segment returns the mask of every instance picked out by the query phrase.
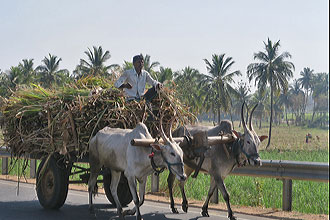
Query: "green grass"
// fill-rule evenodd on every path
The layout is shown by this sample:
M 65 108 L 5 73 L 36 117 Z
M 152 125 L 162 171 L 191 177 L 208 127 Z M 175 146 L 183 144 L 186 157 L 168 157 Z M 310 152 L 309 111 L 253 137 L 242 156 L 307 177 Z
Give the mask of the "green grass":
M 272 178 L 259 178 L 240 176 L 228 176 L 225 180 L 225 184 L 230 196 L 230 201 L 232 205 L 253 206 L 260 206 L 269 208 L 282 209 L 282 189 L 283 185 L 281 180 L 277 180 Z M 303 213 L 325 214 L 329 214 L 329 183 L 325 183 L 306 181 L 299 181 L 293 180 L 293 193 L 292 210 Z M 210 177 L 205 174 L 199 174 L 196 179 L 189 178 L 185 186 L 186 195 L 188 199 L 205 200 L 208 192 L 210 181 Z M 168 196 L 167 181 L 168 171 L 166 171 L 160 175 L 160 191 L 165 192 Z M 174 189 L 174 196 L 182 198 L 178 185 Z M 219 201 L 224 202 L 221 194 L 219 191 Z M 150 181 L 147 185 L 148 192 L 150 190 Z
M 285 160 L 300 161 L 321 162 L 328 162 L 329 160 L 329 156 L 328 151 L 320 149 L 316 150 L 305 151 L 299 150 L 278 150 L 272 149 L 274 150 L 261 150 L 260 152 L 260 156 L 262 159 L 277 160 Z
M 25 167 L 26 160 L 22 159 L 17 160 L 15 159 L 8 158 L 8 167 L 9 175 L 16 175 L 14 176 L 20 175 L 18 176 L 25 178 L 23 177 L 29 178 L 30 176 L 30 163 L 31 162 L 27 161 L 28 162 L 27 166 L 24 170 L 24 173 L 23 170 L 24 165 Z M 2 172 L 2 162 L 3 158 L 0 158 L 0 169 Z M 39 161 L 37 165 L 39 165 L 40 162 Z

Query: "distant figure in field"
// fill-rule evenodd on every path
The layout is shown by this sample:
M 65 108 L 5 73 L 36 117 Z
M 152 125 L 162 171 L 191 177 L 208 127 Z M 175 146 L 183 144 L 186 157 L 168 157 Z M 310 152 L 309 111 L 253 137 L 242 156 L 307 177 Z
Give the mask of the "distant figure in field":
M 317 142 L 318 141 L 320 141 L 320 137 L 316 135 Z
M 307 133 L 306 136 L 306 143 L 309 143 L 310 141 L 311 138 L 312 140 L 312 135 L 309 133 Z

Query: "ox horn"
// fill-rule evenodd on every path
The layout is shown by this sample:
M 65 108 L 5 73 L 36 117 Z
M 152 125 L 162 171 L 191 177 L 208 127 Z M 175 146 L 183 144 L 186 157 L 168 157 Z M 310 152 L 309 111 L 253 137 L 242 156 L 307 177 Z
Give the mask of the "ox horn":
M 241 112 L 241 118 L 244 129 L 244 130 L 248 130 L 246 123 L 245 124 L 243 109 L 244 109 L 245 101 L 244 101 L 242 105 Z
M 163 112 L 160 117 L 160 133 L 162 137 L 165 142 L 170 143 L 169 139 L 167 137 L 164 132 L 162 124 L 163 114 Z
M 171 142 L 174 142 L 172 135 L 172 132 L 171 131 L 173 123 L 175 120 L 176 119 L 175 116 L 171 119 L 169 129 L 169 138 Z
M 253 113 L 257 107 L 258 106 L 258 102 L 253 108 L 250 114 L 249 121 L 249 128 L 251 131 L 254 130 L 252 124 L 252 119 Z

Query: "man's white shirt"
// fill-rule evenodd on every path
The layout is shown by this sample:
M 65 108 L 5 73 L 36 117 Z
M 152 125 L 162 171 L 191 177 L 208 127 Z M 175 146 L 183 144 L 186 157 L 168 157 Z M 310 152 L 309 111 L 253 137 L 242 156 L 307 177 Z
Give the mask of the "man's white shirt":
M 135 99 L 135 98 L 139 99 L 144 93 L 145 88 L 146 84 L 147 83 L 153 86 L 155 86 L 159 83 L 155 80 L 153 79 L 152 78 L 148 72 L 144 70 L 141 70 L 141 73 L 139 77 L 138 75 L 134 68 L 131 69 L 127 70 L 126 70 L 114 84 L 116 88 L 118 88 L 122 85 L 126 83 L 128 83 L 133 87 L 130 89 L 124 88 L 125 96 L 129 99 Z

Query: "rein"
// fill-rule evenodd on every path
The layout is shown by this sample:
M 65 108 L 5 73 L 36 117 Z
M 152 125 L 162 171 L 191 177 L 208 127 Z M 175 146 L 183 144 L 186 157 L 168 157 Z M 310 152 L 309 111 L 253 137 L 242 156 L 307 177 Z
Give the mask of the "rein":
M 165 169 L 165 167 L 160 167 L 155 164 L 154 159 L 154 154 L 153 149 L 150 155 L 149 153 L 149 156 L 153 170 L 155 171 L 155 175 L 159 176 L 160 172 L 161 174 Z
M 153 149 L 152 150 L 151 154 L 149 154 L 149 157 L 151 161 L 152 168 L 154 169 L 155 173 L 157 176 L 164 171 L 166 167 L 157 166 L 155 163 L 154 159 L 155 153 Z M 180 162 L 176 163 L 171 163 L 166 160 L 161 151 L 162 160 L 163 159 L 167 165 L 168 168 L 170 173 L 172 173 L 171 168 L 171 166 L 175 166 L 178 165 L 183 166 L 183 163 Z
M 249 163 L 250 163 L 249 159 L 253 157 L 259 157 L 259 154 L 257 153 L 253 154 L 249 154 L 243 149 L 244 145 L 244 140 L 239 138 L 235 140 L 233 144 L 233 152 L 236 159 L 237 164 L 239 164 L 238 159 L 238 155 L 241 153 L 243 153 L 246 157 Z

